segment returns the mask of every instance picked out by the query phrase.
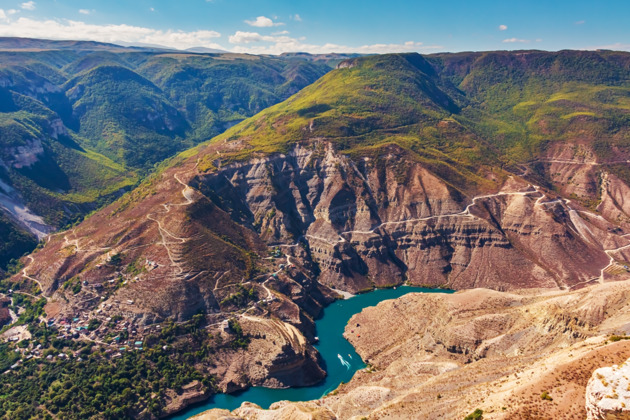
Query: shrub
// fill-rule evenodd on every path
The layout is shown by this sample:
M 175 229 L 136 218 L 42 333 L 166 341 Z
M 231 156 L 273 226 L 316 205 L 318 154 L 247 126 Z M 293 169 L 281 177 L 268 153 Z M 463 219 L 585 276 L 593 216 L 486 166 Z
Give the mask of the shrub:
M 464 420 L 482 420 L 483 418 L 483 410 L 480 409 L 476 409 L 476 410 L 465 417 Z

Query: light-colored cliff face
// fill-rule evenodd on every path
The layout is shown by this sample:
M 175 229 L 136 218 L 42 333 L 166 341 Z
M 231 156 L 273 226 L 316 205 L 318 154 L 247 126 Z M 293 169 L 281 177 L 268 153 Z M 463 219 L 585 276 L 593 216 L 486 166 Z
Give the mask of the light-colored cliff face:
M 41 239 L 54 230 L 54 227 L 47 225 L 42 217 L 29 209 L 20 194 L 13 187 L 9 185 L 0 178 L 0 211 L 4 211 L 13 219 L 39 239 Z M 43 145 L 39 139 L 33 139 L 24 145 L 9 148 L 0 153 L 0 171 L 8 167 L 17 169 L 26 168 L 36 163 L 44 152 Z M 4 161 L 1 156 L 6 156 Z
M 603 367 L 596 370 L 588 383 L 586 390 L 586 408 L 588 420 L 607 420 L 630 419 L 630 361 L 626 361 L 625 363 L 619 366 L 615 365 L 611 367 Z
M 18 169 L 31 166 L 36 163 L 44 152 L 41 140 L 35 138 L 26 142 L 26 144 L 10 148 L 8 153 L 9 157 L 7 160 L 6 164 L 14 168 Z
M 33 169 L 34 165 L 43 160 L 50 159 L 51 153 L 49 141 L 58 140 L 60 136 L 68 135 L 68 131 L 60 118 L 52 118 L 42 123 L 42 132 L 36 135 L 32 134 L 23 139 L 22 143 L 6 145 L 0 148 L 0 172 L 9 173 L 14 170 L 18 171 Z M 49 225 L 43 220 L 41 209 L 29 208 L 22 194 L 16 189 L 3 180 L 0 175 L 0 211 L 4 210 L 5 213 L 21 226 L 39 239 L 43 239 L 48 234 L 54 231 L 55 227 Z M 32 92 L 55 92 L 48 90 L 50 86 L 45 85 Z

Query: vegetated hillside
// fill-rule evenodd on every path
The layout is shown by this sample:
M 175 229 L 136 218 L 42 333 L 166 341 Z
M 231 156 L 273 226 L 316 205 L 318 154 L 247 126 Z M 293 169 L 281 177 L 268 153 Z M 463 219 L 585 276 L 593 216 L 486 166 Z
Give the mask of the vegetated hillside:
M 302 60 L 294 60 L 233 54 L 207 56 L 190 54 L 168 55 L 153 56 L 138 68 L 137 72 L 155 83 L 172 103 L 185 115 L 191 126 L 190 139 L 195 144 L 215 136 L 236 123 L 262 110 L 287 98 L 318 79 L 330 69 L 325 63 L 312 63 Z
M 451 125 L 476 135 L 478 147 L 487 147 L 505 165 L 528 162 L 561 141 L 588 140 L 599 159 L 609 158 L 628 139 L 628 87 L 630 83 L 629 58 L 627 53 L 567 51 L 552 53 L 537 51 L 519 51 L 433 55 L 423 58 L 418 55 L 401 55 L 359 58 L 342 63 L 349 71 L 330 74 L 308 88 L 300 95 L 260 114 L 258 118 L 239 128 L 237 136 L 251 136 L 250 144 L 264 145 L 268 136 L 280 151 L 282 145 L 317 135 L 336 140 L 341 150 L 392 140 L 404 147 L 429 154 L 436 149 L 463 163 L 479 161 L 479 154 L 459 143 L 459 135 L 436 126 L 435 121 L 450 119 Z M 411 135 L 409 144 L 404 143 L 406 133 Z M 302 129 L 308 122 L 309 130 Z
M 624 198 L 630 191 L 624 172 L 628 165 L 628 125 L 614 123 L 628 116 L 629 54 L 602 52 L 537 52 L 533 51 L 424 56 L 407 54 L 353 58 L 285 101 L 264 110 L 207 142 L 180 154 L 131 192 L 68 231 L 53 236 L 25 262 L 24 270 L 1 287 L 42 292 L 42 300 L 28 312 L 43 310 L 56 328 L 93 326 L 75 335 L 96 344 L 83 350 L 95 369 L 113 358 L 115 367 L 142 361 L 141 381 L 127 385 L 134 404 L 122 403 L 118 387 L 107 387 L 107 404 L 95 406 L 94 399 L 53 389 L 28 407 L 36 414 L 40 406 L 65 413 L 80 406 L 80 417 L 109 408 L 119 410 L 110 415 L 156 415 L 175 411 L 216 391 L 230 392 L 252 385 L 282 386 L 314 383 L 322 377 L 314 347 L 314 319 L 337 291 L 358 292 L 405 283 L 459 289 L 482 287 L 498 290 L 537 289 L 566 290 L 628 278 L 630 210 Z M 160 379 L 149 373 L 160 367 L 161 359 L 192 370 Z M 139 340 L 149 357 L 117 352 Z M 79 343 L 67 335 L 56 349 L 68 351 Z M 28 374 L 49 367 L 36 359 L 28 365 Z M 157 86 L 162 85 L 146 68 L 142 76 Z M 52 345 L 39 329 L 35 342 Z M 5 413 L 13 412 L 17 406 L 4 405 Z M 158 391 L 148 400 L 148 387 Z M 535 85 L 525 97 L 522 90 Z
M 180 151 L 208 139 L 263 108 L 285 99 L 329 70 L 326 65 L 267 57 L 254 57 L 231 54 L 192 54 L 87 42 L 34 40 L 18 38 L 1 38 L 0 43 L 0 208 L 5 217 L 14 219 L 11 230 L 16 236 L 33 235 L 40 237 L 59 227 L 70 224 L 87 213 L 111 201 L 134 184 L 156 164 Z M 20 256 L 24 247 L 5 242 L 6 249 L 13 249 L 11 257 Z M 0 267 L 4 267 L 10 258 L 0 255 Z
M 101 65 L 67 82 L 64 87 L 71 102 L 74 116 L 78 119 L 78 133 L 86 139 L 86 144 L 93 149 L 128 167 L 145 167 L 168 157 L 175 152 L 193 144 L 184 140 L 188 124 L 182 114 L 164 98 L 161 90 L 147 80 L 125 67 Z
M 22 229 L 18 226 L 10 219 L 0 212 L 0 235 L 3 239 L 0 243 L 0 261 L 7 262 L 20 258 L 23 255 L 33 250 L 37 244 L 37 238 Z M 6 268 L 6 262 L 0 268 L 0 276 L 3 277 L 5 273 L 3 269 Z
M 517 162 L 534 157 L 552 141 L 565 140 L 573 141 L 578 137 L 591 140 L 598 159 L 608 159 L 618 146 L 628 147 L 623 141 L 628 138 L 628 91 L 630 65 L 627 53 L 607 51 L 561 51 L 553 55 L 538 51 L 523 51 L 516 53 L 499 52 L 462 55 L 450 54 L 431 57 L 431 62 L 443 68 L 442 76 L 453 80 L 472 102 L 462 113 L 484 137 L 496 139 L 495 144 L 503 149 L 508 158 Z M 477 112 L 483 112 L 483 120 Z

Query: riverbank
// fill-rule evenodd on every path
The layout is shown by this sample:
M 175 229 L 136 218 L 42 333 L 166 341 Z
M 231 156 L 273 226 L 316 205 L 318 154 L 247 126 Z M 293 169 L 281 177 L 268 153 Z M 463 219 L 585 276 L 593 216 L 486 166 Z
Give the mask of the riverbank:
M 365 368 L 365 364 L 354 348 L 343 336 L 344 330 L 350 318 L 367 307 L 374 306 L 383 301 L 397 298 L 410 293 L 452 293 L 452 291 L 440 289 L 431 289 L 408 286 L 401 286 L 396 288 L 386 289 L 380 289 L 334 302 L 324 309 L 324 315 L 315 322 L 319 341 L 314 347 L 318 350 L 322 358 L 327 375 L 324 380 L 314 386 L 297 388 L 277 389 L 258 387 L 252 387 L 247 390 L 233 394 L 216 394 L 208 401 L 194 405 L 169 418 L 173 420 L 182 420 L 211 409 L 217 408 L 233 410 L 241 406 L 246 401 L 254 403 L 266 409 L 275 402 L 284 400 L 295 401 L 305 401 L 318 399 L 336 389 L 341 383 L 350 381 L 357 370 Z

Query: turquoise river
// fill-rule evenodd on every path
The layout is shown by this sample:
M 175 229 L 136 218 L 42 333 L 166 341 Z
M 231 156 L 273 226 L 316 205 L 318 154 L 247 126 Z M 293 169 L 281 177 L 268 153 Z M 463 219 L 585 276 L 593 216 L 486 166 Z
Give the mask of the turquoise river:
M 394 289 L 381 289 L 368 293 L 357 295 L 349 299 L 336 301 L 325 308 L 322 317 L 316 321 L 316 330 L 319 336 L 319 341 L 315 346 L 323 358 L 327 375 L 325 379 L 314 386 L 282 389 L 274 389 L 259 387 L 252 387 L 245 391 L 234 394 L 217 394 L 207 401 L 195 405 L 169 418 L 173 420 L 183 420 L 207 410 L 214 408 L 233 410 L 239 407 L 243 402 L 248 401 L 267 409 L 272 403 L 283 400 L 302 401 L 318 399 L 335 389 L 343 382 L 348 382 L 357 370 L 364 368 L 365 364 L 349 342 L 343 338 L 343 333 L 346 325 L 352 316 L 367 307 L 374 306 L 382 301 L 396 298 L 412 292 L 429 293 L 450 293 L 450 291 L 439 289 L 431 289 L 407 286 L 401 286 Z

